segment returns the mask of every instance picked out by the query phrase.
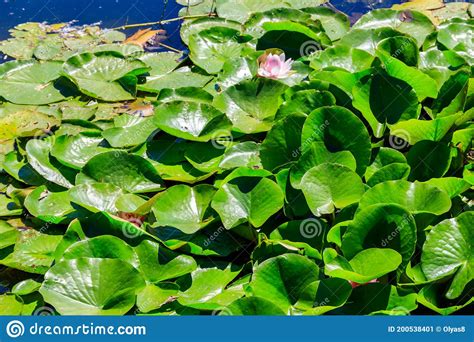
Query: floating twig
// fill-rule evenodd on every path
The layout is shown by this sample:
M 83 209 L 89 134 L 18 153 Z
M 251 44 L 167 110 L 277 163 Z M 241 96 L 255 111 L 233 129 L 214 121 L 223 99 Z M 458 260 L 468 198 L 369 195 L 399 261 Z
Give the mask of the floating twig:
M 159 25 L 167 24 L 173 22 L 181 20 L 194 19 L 202 18 L 207 17 L 215 17 L 215 14 L 211 13 L 208 14 L 184 16 L 180 17 L 163 20 L 154 22 L 150 22 L 133 24 L 126 25 L 114 28 L 112 29 L 117 30 L 124 30 L 132 28 L 148 26 Z

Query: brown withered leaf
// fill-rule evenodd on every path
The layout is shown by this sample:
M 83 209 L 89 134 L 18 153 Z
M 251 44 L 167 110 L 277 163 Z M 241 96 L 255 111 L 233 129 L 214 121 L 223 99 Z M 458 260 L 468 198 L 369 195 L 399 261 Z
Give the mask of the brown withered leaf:
M 166 34 L 166 30 L 152 30 L 149 28 L 145 29 L 143 29 L 136 32 L 131 36 L 126 39 L 124 43 L 133 44 L 143 47 L 144 47 L 148 44 L 149 44 L 154 41 L 156 37 L 160 36 L 162 37 Z
M 141 117 L 148 117 L 153 115 L 154 113 L 154 106 L 150 102 L 139 99 L 133 102 L 126 103 L 122 105 L 119 109 L 120 114 L 121 113 L 125 113 L 136 116 Z

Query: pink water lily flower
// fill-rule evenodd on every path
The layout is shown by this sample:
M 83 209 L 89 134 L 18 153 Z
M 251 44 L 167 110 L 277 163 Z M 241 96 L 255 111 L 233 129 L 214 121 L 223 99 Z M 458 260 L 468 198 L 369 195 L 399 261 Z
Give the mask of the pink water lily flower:
M 270 53 L 264 55 L 259 58 L 259 66 L 257 74 L 260 77 L 274 79 L 281 79 L 289 77 L 293 73 L 291 69 L 293 62 L 291 58 L 285 61 L 285 53 L 278 55 Z
M 377 283 L 378 281 L 378 279 L 374 279 L 372 280 L 367 283 L 365 283 L 363 284 L 351 281 L 349 281 L 349 282 L 353 289 L 354 288 L 355 288 L 361 285 L 363 285 L 371 283 Z

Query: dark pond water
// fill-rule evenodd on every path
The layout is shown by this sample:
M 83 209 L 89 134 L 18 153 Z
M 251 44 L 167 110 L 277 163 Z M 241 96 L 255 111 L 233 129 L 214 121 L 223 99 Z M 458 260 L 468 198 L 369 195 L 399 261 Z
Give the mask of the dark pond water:
M 54 23 L 76 20 L 80 25 L 101 22 L 103 27 L 111 28 L 127 24 L 149 22 L 153 22 L 177 17 L 181 6 L 173 0 L 0 0 L 0 40 L 7 38 L 9 29 L 18 24 L 31 21 Z M 353 21 L 369 11 L 376 8 L 390 7 L 395 4 L 404 2 L 408 0 L 331 0 L 329 5 L 349 15 Z M 179 35 L 179 22 L 173 22 L 163 27 L 168 33 L 168 44 L 179 49 L 183 48 Z M 445 2 L 474 2 L 474 0 L 461 1 L 457 0 L 445 0 Z
M 102 22 L 102 27 L 115 27 L 133 23 L 151 22 L 178 17 L 180 6 L 173 0 L 0 0 L 0 40 L 8 37 L 8 29 L 18 24 L 31 21 L 55 23 L 77 20 L 78 24 L 87 24 Z M 390 7 L 394 4 L 404 2 L 404 0 L 332 0 L 331 5 L 354 18 L 358 17 L 374 8 Z M 168 33 L 168 44 L 177 48 L 182 47 L 179 35 L 179 23 L 175 22 L 165 25 Z
M 75 21 L 80 25 L 101 22 L 103 27 L 115 27 L 127 24 L 157 21 L 177 17 L 181 6 L 172 0 L 51 0 L 0 0 L 0 39 L 8 38 L 8 29 L 20 23 L 31 21 L 53 23 Z M 179 47 L 181 43 L 179 39 L 179 22 L 166 25 L 170 42 Z

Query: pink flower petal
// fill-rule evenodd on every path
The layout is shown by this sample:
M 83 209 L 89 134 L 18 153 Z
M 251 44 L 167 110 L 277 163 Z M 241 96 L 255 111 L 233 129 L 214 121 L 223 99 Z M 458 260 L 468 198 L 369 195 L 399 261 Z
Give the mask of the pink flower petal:
M 293 63 L 292 59 L 285 60 L 285 54 L 275 55 L 270 53 L 270 54 L 261 56 L 259 67 L 257 74 L 258 76 L 273 79 L 280 79 L 285 78 L 291 75 L 291 67 Z
M 269 70 L 279 66 L 282 64 L 279 58 L 275 54 L 275 56 L 270 54 L 267 58 L 264 65 L 265 69 Z

